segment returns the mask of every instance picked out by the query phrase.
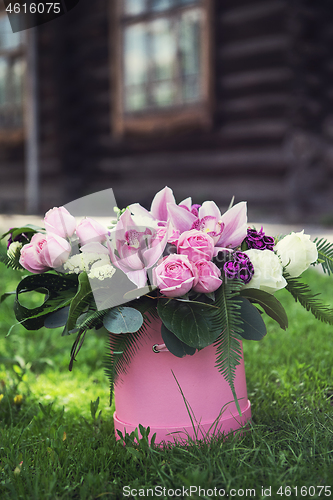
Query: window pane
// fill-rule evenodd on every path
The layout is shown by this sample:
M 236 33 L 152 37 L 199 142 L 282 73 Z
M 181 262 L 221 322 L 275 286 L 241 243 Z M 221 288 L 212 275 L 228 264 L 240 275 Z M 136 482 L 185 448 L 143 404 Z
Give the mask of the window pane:
M 155 11 L 159 11 L 167 9 L 173 6 L 173 0 L 151 0 L 151 10 Z
M 195 101 L 199 99 L 201 94 L 200 87 L 200 56 L 201 52 L 200 33 L 201 10 L 192 10 L 184 13 L 181 18 L 180 37 L 181 67 L 183 82 L 183 98 L 185 102 Z
M 16 59 L 13 65 L 12 70 L 13 97 L 13 103 L 17 104 L 21 104 L 23 101 L 23 81 L 25 69 L 25 60 L 21 59 Z
M 126 103 L 126 110 L 129 111 L 138 111 L 143 109 L 147 107 L 146 98 L 146 90 L 144 86 L 139 86 L 135 87 L 129 87 L 126 91 L 126 95 L 125 99 Z
M 6 58 L 2 57 L 0 57 L 0 107 L 4 105 L 6 102 L 6 84 L 8 72 L 8 67 Z
M 125 86 L 124 101 L 126 111 L 137 111 L 170 106 L 177 106 L 188 103 L 200 101 L 202 96 L 201 69 L 201 36 L 203 12 L 199 7 L 184 10 L 182 9 L 174 14 L 166 16 L 160 16 L 144 22 L 132 23 L 124 27 L 124 82 Z M 150 0 L 149 7 L 153 8 L 170 6 L 171 2 L 177 0 Z
M 162 82 L 152 85 L 152 96 L 154 104 L 160 107 L 173 105 L 175 100 L 175 87 L 172 81 L 165 81 L 167 82 Z
M 162 80 L 171 79 L 174 74 L 174 68 L 176 53 L 176 44 L 175 35 L 172 29 L 172 25 L 171 21 L 164 19 L 159 19 L 151 23 L 151 37 L 150 41 L 151 45 L 151 62 L 152 80 Z
M 135 85 L 143 83 L 147 80 L 148 74 L 147 57 L 146 28 L 144 22 L 130 26 L 125 30 L 124 43 L 124 71 L 125 85 Z
M 180 34 L 180 48 L 182 56 L 182 73 L 185 75 L 196 74 L 199 72 L 200 62 L 200 16 L 201 12 L 198 10 L 190 11 L 183 14 L 181 19 Z
M 201 91 L 200 93 L 199 77 L 197 76 L 193 76 L 195 77 L 190 77 L 185 79 L 183 83 L 183 98 L 186 103 L 198 101 L 200 97 Z
M 125 0 L 125 14 L 131 15 L 135 15 L 140 14 L 146 10 L 146 0 Z
M 5 50 L 15 49 L 21 45 L 24 41 L 24 32 L 13 33 L 13 32 L 8 18 L 7 15 L 0 17 L 0 49 Z
M 176 0 L 177 4 L 183 4 L 181 5 L 193 3 L 194 4 L 199 4 L 200 2 L 200 0 Z

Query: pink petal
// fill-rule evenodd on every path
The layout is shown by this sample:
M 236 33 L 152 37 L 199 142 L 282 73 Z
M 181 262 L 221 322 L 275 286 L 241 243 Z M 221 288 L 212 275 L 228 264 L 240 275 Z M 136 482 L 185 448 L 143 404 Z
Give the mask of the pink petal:
M 236 247 L 242 243 L 247 234 L 247 206 L 246 202 L 240 202 L 234 206 L 222 215 L 221 220 L 225 225 L 221 237 L 217 243 L 216 246 L 232 247 Z
M 211 216 L 215 217 L 217 221 L 219 221 L 221 217 L 221 213 L 218 207 L 215 202 L 211 201 L 205 201 L 199 209 L 199 218 L 201 219 L 207 216 Z
M 149 248 L 143 252 L 143 258 L 145 265 L 146 268 L 151 268 L 163 254 L 164 250 L 170 235 L 170 225 L 167 229 L 163 238 L 160 242 Z
M 145 269 L 140 270 L 132 271 L 126 273 L 127 277 L 139 288 L 141 288 L 145 286 L 147 282 L 147 275 Z
M 100 243 L 98 242 L 91 242 L 81 246 L 81 251 L 84 253 L 92 253 L 103 254 L 107 254 L 109 253 L 107 248 Z
M 138 203 L 133 204 L 129 205 L 129 210 L 133 215 L 134 216 L 139 216 L 147 218 L 149 218 L 153 221 L 155 221 L 155 219 L 152 214 Z
M 158 192 L 155 196 L 152 202 L 151 207 L 151 213 L 153 217 L 160 221 L 167 221 L 168 215 L 167 205 L 170 204 L 176 205 L 175 199 L 172 191 L 169 187 L 165 187 L 165 188 Z
M 171 223 L 174 227 L 174 228 L 178 230 L 182 233 L 182 232 L 190 230 L 196 220 L 197 222 L 197 217 L 190 212 L 185 209 L 173 204 L 168 204 L 168 211 Z
M 191 211 L 192 205 L 192 199 L 193 198 L 189 197 L 185 199 L 179 203 L 179 205 L 183 205 L 184 206 L 190 211 Z

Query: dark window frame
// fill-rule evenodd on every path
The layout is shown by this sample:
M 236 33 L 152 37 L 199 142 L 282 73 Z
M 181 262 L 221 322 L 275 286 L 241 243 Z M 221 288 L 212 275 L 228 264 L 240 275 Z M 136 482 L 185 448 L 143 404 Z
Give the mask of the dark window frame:
M 212 124 L 213 96 L 212 42 L 213 38 L 212 0 L 202 0 L 198 3 L 189 3 L 182 6 L 173 7 L 162 12 L 147 12 L 133 16 L 125 16 L 123 12 L 124 0 L 117 0 L 111 9 L 110 38 L 111 98 L 112 120 L 112 131 L 115 136 L 121 136 L 125 134 L 140 133 L 146 134 L 163 131 L 172 133 L 180 128 L 194 128 L 209 129 Z M 203 15 L 201 56 L 202 88 L 202 97 L 200 101 L 171 107 L 148 109 L 132 112 L 126 112 L 124 108 L 124 79 L 123 56 L 123 29 L 124 23 L 137 23 L 171 16 L 183 11 L 188 11 L 199 8 L 203 10 Z

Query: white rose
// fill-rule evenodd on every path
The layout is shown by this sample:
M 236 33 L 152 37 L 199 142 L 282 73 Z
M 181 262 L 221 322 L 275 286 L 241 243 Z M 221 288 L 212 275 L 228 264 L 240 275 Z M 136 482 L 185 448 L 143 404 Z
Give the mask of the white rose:
M 283 269 L 282 265 L 277 255 L 272 250 L 266 250 L 250 249 L 245 252 L 248 256 L 254 267 L 254 274 L 251 280 L 244 288 L 254 288 L 262 290 L 272 294 L 278 290 L 283 288 L 288 284 L 282 275 Z
M 17 241 L 15 241 L 11 243 L 7 251 L 7 255 L 12 258 L 16 256 L 17 250 L 22 248 L 22 243 Z
M 308 268 L 310 264 L 316 262 L 318 258 L 318 253 L 316 245 L 310 239 L 311 236 L 304 234 L 304 230 L 297 233 L 292 232 L 291 234 L 286 236 L 275 245 L 274 249 L 279 257 L 288 274 L 292 277 L 298 277 Z

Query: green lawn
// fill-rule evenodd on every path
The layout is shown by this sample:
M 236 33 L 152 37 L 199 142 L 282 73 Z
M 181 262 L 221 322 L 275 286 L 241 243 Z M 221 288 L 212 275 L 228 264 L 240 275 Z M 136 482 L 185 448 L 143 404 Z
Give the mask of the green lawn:
M 68 372 L 69 353 L 74 338 L 60 336 L 60 330 L 43 330 L 28 333 L 20 326 L 16 326 L 9 337 L 4 338 L 14 321 L 11 297 L 0 306 L 0 391 L 3 395 L 0 404 L 0 499 L 48 499 L 153 498 L 184 498 L 191 493 L 191 498 L 222 498 L 223 492 L 234 498 L 328 498 L 333 496 L 333 328 L 316 320 L 283 290 L 275 295 L 286 308 L 290 325 L 286 332 L 267 317 L 268 335 L 260 342 L 243 342 L 248 391 L 252 406 L 253 423 L 248 432 L 224 440 L 159 449 L 149 448 L 147 438 L 143 438 L 138 448 L 128 436 L 126 447 L 114 440 L 112 418 L 113 408 L 108 407 L 108 382 L 103 372 L 106 337 L 89 334 L 72 372 Z M 333 279 L 311 270 L 303 275 L 313 290 L 322 294 L 323 301 L 333 306 Z M 14 289 L 20 274 L 1 267 L 0 293 Z M 91 405 L 99 396 L 99 406 Z

